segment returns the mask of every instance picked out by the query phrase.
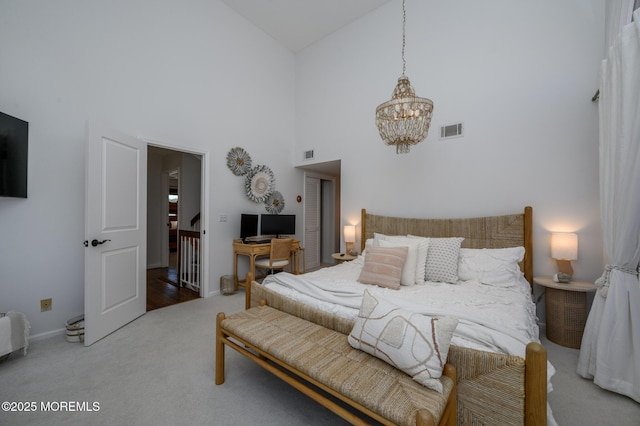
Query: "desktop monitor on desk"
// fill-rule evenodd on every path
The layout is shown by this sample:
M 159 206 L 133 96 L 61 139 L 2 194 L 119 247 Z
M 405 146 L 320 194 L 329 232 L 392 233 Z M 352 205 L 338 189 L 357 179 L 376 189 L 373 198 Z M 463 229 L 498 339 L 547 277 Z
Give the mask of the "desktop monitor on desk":
M 258 228 L 259 216 L 256 214 L 241 214 L 240 238 L 244 241 L 249 237 L 258 235 Z
M 263 235 L 273 235 L 277 236 L 288 235 L 294 236 L 296 231 L 295 226 L 295 215 L 279 214 L 281 215 L 271 214 L 262 214 L 260 220 L 261 227 L 260 232 Z

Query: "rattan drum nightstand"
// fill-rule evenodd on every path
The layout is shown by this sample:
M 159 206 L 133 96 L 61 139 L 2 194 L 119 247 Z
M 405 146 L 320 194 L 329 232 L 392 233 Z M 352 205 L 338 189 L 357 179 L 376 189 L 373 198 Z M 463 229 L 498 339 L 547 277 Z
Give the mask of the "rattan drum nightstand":
M 338 264 L 340 264 L 347 261 L 351 261 L 357 258 L 357 256 L 350 255 L 345 253 L 334 253 L 331 255 L 333 259 L 337 261 Z
M 548 340 L 563 346 L 579 349 L 580 347 L 588 312 L 587 307 L 587 293 L 596 291 L 596 287 L 593 283 L 577 280 L 573 280 L 568 283 L 558 283 L 553 281 L 551 277 L 534 277 L 534 283 L 545 287 L 546 321 L 546 335 Z

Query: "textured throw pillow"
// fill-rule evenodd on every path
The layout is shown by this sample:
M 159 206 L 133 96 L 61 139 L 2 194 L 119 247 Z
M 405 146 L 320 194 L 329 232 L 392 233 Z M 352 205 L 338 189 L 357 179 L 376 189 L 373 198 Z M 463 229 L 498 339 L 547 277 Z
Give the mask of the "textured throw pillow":
M 400 282 L 405 261 L 407 256 L 408 248 L 406 247 L 393 247 L 389 248 L 379 247 L 368 247 L 364 261 L 364 265 L 360 274 L 358 281 L 365 284 L 371 284 L 394 289 L 400 289 Z
M 365 291 L 361 308 L 352 330 L 348 337 L 349 345 L 379 358 L 411 376 L 413 380 L 431 389 L 442 392 L 443 388 L 440 379 L 447 357 L 451 339 L 458 322 L 456 318 L 449 317 L 435 318 L 402 309 Z
M 418 251 L 419 241 L 413 240 L 409 240 L 407 237 L 402 240 L 401 239 L 381 240 L 378 241 L 380 247 L 407 247 L 407 257 L 403 269 L 400 283 L 401 285 L 410 286 L 415 284 L 416 280 L 416 267 L 418 259 Z
M 453 237 L 451 238 L 430 238 L 425 271 L 425 281 L 437 282 L 454 283 L 458 282 L 458 261 L 460 246 L 464 238 L 460 237 Z
M 517 282 L 518 277 L 522 274 L 519 264 L 524 258 L 525 251 L 524 247 L 512 247 L 514 248 L 491 249 L 470 249 L 464 248 L 460 249 L 458 267 L 458 275 L 460 280 L 474 280 L 484 284 L 503 287 L 507 287 L 512 285 Z

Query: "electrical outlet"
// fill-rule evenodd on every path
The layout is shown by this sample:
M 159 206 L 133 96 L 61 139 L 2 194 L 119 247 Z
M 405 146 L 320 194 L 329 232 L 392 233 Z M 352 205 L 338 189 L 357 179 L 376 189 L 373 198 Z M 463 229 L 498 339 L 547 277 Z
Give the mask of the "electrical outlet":
M 52 299 L 50 298 L 46 299 L 42 299 L 40 302 L 41 312 L 48 311 L 52 309 Z

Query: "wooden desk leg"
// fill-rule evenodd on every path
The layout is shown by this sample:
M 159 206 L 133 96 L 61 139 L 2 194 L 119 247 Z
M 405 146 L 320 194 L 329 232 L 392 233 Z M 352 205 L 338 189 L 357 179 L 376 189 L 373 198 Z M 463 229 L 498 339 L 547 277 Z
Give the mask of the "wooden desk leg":
M 250 266 L 249 271 L 254 278 L 253 278 L 254 280 L 256 276 L 255 271 L 255 260 L 257 255 L 251 253 L 250 258 Z M 250 291 L 251 286 L 251 282 L 245 282 L 245 287 L 246 291 Z
M 290 269 L 291 273 L 298 275 L 297 274 L 296 255 L 296 251 L 294 250 L 293 249 L 290 253 L 289 262 L 290 260 Z
M 238 282 L 239 284 L 238 275 L 238 270 L 237 272 L 238 266 L 238 253 L 236 252 L 234 252 L 234 276 L 233 274 L 234 282 L 234 291 L 237 291 L 238 289 Z

